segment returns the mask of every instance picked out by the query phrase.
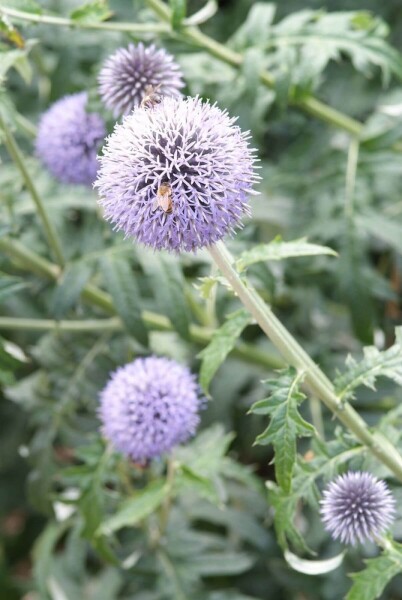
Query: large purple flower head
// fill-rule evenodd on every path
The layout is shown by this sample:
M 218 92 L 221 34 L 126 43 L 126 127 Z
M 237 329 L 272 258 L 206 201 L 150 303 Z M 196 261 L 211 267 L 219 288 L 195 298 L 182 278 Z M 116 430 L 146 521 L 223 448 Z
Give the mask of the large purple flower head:
M 248 194 L 252 193 L 252 185 L 258 179 L 253 170 L 254 152 L 248 145 L 248 135 L 242 132 L 226 112 L 197 98 L 180 99 L 166 98 L 153 108 L 138 108 L 120 124 L 116 125 L 114 132 L 107 140 L 96 183 L 105 217 L 128 236 L 156 249 L 194 251 L 198 248 L 211 245 L 241 223 L 242 216 L 248 212 Z
M 203 402 L 195 376 L 185 367 L 167 358 L 151 356 L 146 358 L 140 358 L 117 369 L 113 374 L 100 395 L 99 415 L 102 422 L 102 432 L 117 450 L 139 463 L 166 453 L 176 445 L 185 441 L 195 433 L 199 420 L 198 414 Z
M 321 504 L 321 515 L 326 528 L 334 539 L 338 539 L 344 543 L 354 545 L 369 540 L 373 541 L 386 530 L 393 520 L 395 512 L 395 500 L 384 482 L 367 472 L 349 472 L 333 480 L 324 492 Z
M 140 104 L 147 92 L 147 88 L 151 86 L 157 90 L 158 94 L 169 96 L 180 96 L 180 90 L 184 85 L 179 67 L 174 60 L 172 56 L 163 49 L 158 49 L 153 45 L 146 47 L 141 43 L 137 45 L 131 44 L 126 48 L 120 48 L 105 61 L 98 78 L 100 95 L 106 107 L 113 111 L 115 117 L 129 114 L 131 110 Z
M 57 101 L 43 114 L 38 127 L 36 142 L 36 153 L 48 170 L 60 181 L 64 183 L 92 185 L 95 179 L 98 168 L 97 152 L 106 134 L 105 124 L 99 114 L 86 112 L 87 94 L 83 92 L 66 96 Z

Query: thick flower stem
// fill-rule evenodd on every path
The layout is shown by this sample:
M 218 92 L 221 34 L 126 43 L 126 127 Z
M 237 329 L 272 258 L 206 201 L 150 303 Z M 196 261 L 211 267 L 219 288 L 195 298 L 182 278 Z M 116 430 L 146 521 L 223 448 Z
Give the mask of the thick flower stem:
M 402 482 L 402 457 L 394 446 L 378 433 L 371 433 L 367 425 L 350 404 L 339 399 L 331 382 L 274 314 L 270 308 L 262 300 L 254 288 L 245 280 L 240 277 L 233 265 L 233 259 L 222 242 L 217 243 L 209 248 L 211 256 L 243 304 L 249 311 L 266 334 L 289 364 L 305 373 L 305 383 L 309 388 L 355 436 L 358 440 L 367 446 L 372 454 L 390 469 L 389 470 Z
M 111 319 L 76 321 L 60 321 L 45 319 L 24 319 L 8 317 L 2 317 L 0 321 L 0 329 L 11 330 L 50 331 L 54 330 L 72 332 L 87 331 L 116 331 L 125 329 L 120 319 L 116 317 Z M 18 262 L 19 267 L 53 281 L 57 281 L 62 269 L 29 250 L 21 243 L 8 237 L 2 237 L 0 241 L 0 250 Z M 260 365 L 268 369 L 275 369 L 283 367 L 283 362 L 277 355 L 244 343 L 239 343 L 232 351 L 233 355 L 250 364 Z M 100 308 L 110 315 L 115 315 L 116 313 L 111 297 L 102 290 L 91 284 L 87 284 L 82 293 L 83 298 L 88 304 Z M 143 311 L 142 317 L 145 324 L 150 330 L 173 331 L 173 327 L 170 321 L 163 315 L 149 311 Z M 213 331 L 191 323 L 190 328 L 191 341 L 199 345 L 204 346 L 211 342 Z
M 64 265 L 64 259 L 60 242 L 55 229 L 49 219 L 44 205 L 40 196 L 37 191 L 32 179 L 25 165 L 24 158 L 12 133 L 8 127 L 4 119 L 0 118 L 0 127 L 4 133 L 4 139 L 7 150 L 11 158 L 19 170 L 21 174 L 26 187 L 30 194 L 35 205 L 44 230 L 46 238 L 56 260 L 59 265 Z

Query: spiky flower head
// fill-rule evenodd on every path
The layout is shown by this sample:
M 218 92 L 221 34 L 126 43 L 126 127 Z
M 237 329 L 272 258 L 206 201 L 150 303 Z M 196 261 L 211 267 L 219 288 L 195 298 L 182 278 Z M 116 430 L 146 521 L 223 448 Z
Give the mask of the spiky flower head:
M 197 98 L 178 99 L 166 98 L 152 109 L 139 107 L 115 127 L 113 134 L 107 139 L 96 183 L 105 217 L 128 236 L 156 249 L 192 251 L 212 244 L 239 225 L 244 214 L 248 212 L 248 194 L 252 194 L 252 185 L 258 179 L 253 170 L 254 152 L 248 145 L 248 135 L 242 132 L 227 112 Z
M 153 45 L 146 47 L 141 43 L 135 45 L 131 43 L 127 48 L 120 48 L 105 61 L 98 78 L 100 95 L 106 107 L 113 111 L 115 117 L 129 114 L 131 110 L 140 104 L 147 92 L 150 85 L 160 94 L 166 96 L 180 96 L 180 90 L 184 85 L 180 68 L 172 56 L 163 49 L 158 49 Z
M 87 112 L 87 94 L 83 92 L 65 96 L 57 101 L 43 114 L 39 123 L 36 141 L 36 152 L 43 165 L 62 183 L 93 185 L 98 168 L 97 152 L 106 135 L 105 123 L 99 114 Z
M 99 415 L 102 423 L 102 432 L 117 450 L 139 462 L 143 462 L 167 452 L 180 443 L 185 441 L 194 434 L 199 423 L 199 411 L 203 403 L 195 376 L 185 367 L 170 359 L 152 356 L 145 358 L 140 358 L 117 369 L 113 374 L 100 395 Z
M 325 527 L 330 533 L 333 538 L 347 544 L 355 545 L 369 540 L 373 541 L 387 529 L 394 519 L 395 509 L 395 500 L 385 483 L 367 472 L 349 472 L 333 480 L 324 491 L 321 503 L 321 514 Z

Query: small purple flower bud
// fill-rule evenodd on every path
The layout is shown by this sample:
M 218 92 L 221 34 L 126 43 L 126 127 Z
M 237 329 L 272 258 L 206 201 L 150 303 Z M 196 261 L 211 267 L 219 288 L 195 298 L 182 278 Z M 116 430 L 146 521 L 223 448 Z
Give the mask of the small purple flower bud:
M 43 114 L 39 123 L 36 144 L 36 152 L 40 160 L 55 178 L 64 183 L 92 185 L 96 177 L 98 167 L 97 152 L 106 134 L 105 125 L 100 115 L 96 113 L 88 113 L 86 109 L 88 99 L 86 92 L 66 96 L 57 101 Z
M 387 529 L 393 521 L 395 513 L 395 500 L 385 483 L 367 472 L 349 472 L 338 477 L 328 485 L 323 494 L 323 499 L 321 503 L 321 514 L 325 527 L 334 539 L 350 545 L 355 545 L 369 540 L 373 541 Z
M 153 45 L 146 47 L 141 43 L 137 45 L 131 44 L 126 48 L 120 48 L 105 61 L 98 78 L 100 95 L 106 107 L 113 111 L 115 117 L 129 114 L 133 108 L 139 106 L 147 92 L 147 88 L 152 87 L 162 96 L 180 96 L 180 89 L 184 86 L 180 69 L 171 55 L 163 49 L 158 49 Z
M 199 423 L 199 412 L 203 402 L 195 376 L 185 367 L 167 358 L 151 356 L 146 358 L 140 358 L 117 369 L 113 374 L 100 395 L 99 417 L 102 423 L 102 433 L 118 451 L 138 462 L 144 462 L 151 458 L 159 456 L 193 436 Z
M 234 124 L 236 120 L 214 105 L 190 97 L 186 99 L 165 98 L 153 108 L 140 107 L 118 124 L 106 143 L 95 187 L 98 188 L 105 218 L 113 223 L 116 229 L 152 248 L 174 251 L 191 251 L 213 244 L 241 224 L 242 217 L 248 213 L 248 195 L 253 193 L 252 186 L 258 179 L 254 171 L 254 150 L 250 149 L 247 134 Z

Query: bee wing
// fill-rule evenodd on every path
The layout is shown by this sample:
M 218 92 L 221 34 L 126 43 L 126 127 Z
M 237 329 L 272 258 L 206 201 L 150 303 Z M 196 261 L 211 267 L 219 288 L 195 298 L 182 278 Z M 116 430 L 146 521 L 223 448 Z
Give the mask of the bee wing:
M 159 201 L 157 196 L 153 199 L 152 204 L 152 209 L 151 207 L 152 212 L 154 212 L 158 209 L 159 205 Z
M 170 207 L 170 202 L 169 193 L 167 192 L 168 193 L 160 194 L 158 197 L 158 203 L 161 208 L 166 212 L 168 212 Z

